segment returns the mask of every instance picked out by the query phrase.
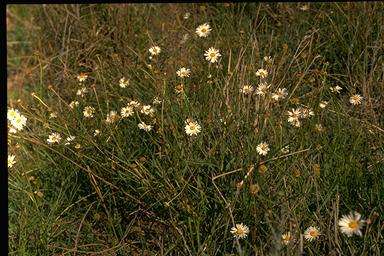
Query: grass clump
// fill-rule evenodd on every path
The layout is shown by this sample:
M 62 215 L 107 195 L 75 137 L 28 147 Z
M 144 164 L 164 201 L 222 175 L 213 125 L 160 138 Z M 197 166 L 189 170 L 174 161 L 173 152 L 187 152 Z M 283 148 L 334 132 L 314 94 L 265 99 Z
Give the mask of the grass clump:
M 15 162 L 9 165 L 9 184 L 10 254 L 47 255 L 60 254 L 139 255 L 291 255 L 299 253 L 336 255 L 340 254 L 381 255 L 383 227 L 383 158 L 382 79 L 383 26 L 379 24 L 383 7 L 381 3 L 316 3 L 307 4 L 285 3 L 228 3 L 224 4 L 156 4 L 8 6 L 9 23 L 25 20 L 24 25 L 8 30 L 8 60 L 9 80 L 21 74 L 20 65 L 31 66 L 31 74 L 23 79 L 23 91 L 14 83 L 9 90 L 8 107 L 16 109 L 28 120 L 18 127 L 14 117 L 8 117 L 9 135 L 8 155 L 14 155 Z M 11 38 L 30 41 L 29 48 L 10 44 Z M 348 229 L 340 229 L 341 218 L 351 212 L 361 213 L 344 219 Z M 206 23 L 210 27 L 198 34 L 195 29 Z M 22 61 L 22 54 L 28 55 L 28 61 Z

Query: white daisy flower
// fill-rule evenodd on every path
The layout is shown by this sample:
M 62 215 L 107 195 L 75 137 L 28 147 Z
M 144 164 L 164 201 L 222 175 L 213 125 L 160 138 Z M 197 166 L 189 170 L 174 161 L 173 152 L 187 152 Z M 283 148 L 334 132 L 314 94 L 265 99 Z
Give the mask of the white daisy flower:
M 15 159 L 15 155 L 8 155 L 8 168 L 12 168 L 15 163 L 16 163 Z
M 11 124 L 13 128 L 19 131 L 23 130 L 24 126 L 26 125 L 27 119 L 25 116 L 20 114 L 21 115 L 16 116 L 12 121 L 11 119 Z
M 235 227 L 232 227 L 230 232 L 234 235 L 234 237 L 238 239 L 241 238 L 246 238 L 248 236 L 249 232 L 249 228 L 245 225 L 242 223 L 240 224 L 236 224 Z
M 177 70 L 176 74 L 181 78 L 188 77 L 190 76 L 190 69 L 188 68 L 182 67 L 178 70 Z
M 349 99 L 349 102 L 353 105 L 357 105 L 361 104 L 361 103 L 363 99 L 364 98 L 360 95 L 358 94 L 354 94 L 356 95 L 352 95 Z
M 138 124 L 139 129 L 140 129 L 147 131 L 151 131 L 153 127 L 152 125 L 148 125 L 143 122 L 142 122 Z
M 83 97 L 84 97 L 84 96 L 88 91 L 89 90 L 85 87 L 81 87 L 83 88 L 77 90 L 76 95 Z
M 272 98 L 276 101 L 281 100 L 279 99 L 284 99 L 288 94 L 288 92 L 286 88 L 278 88 L 276 92 L 274 93 L 272 93 Z
M 331 92 L 336 93 L 340 93 L 340 92 L 342 89 L 342 87 L 341 87 L 337 85 L 338 86 L 332 87 L 330 87 Z
M 256 89 L 256 94 L 264 96 L 267 92 L 269 87 L 271 86 L 265 83 L 260 83 L 258 86 L 257 91 Z
M 161 48 L 157 46 L 153 46 L 155 47 L 151 47 L 149 50 L 150 54 L 153 56 L 160 54 L 161 50 Z
M 188 135 L 192 136 L 193 135 L 197 136 L 201 131 L 201 127 L 196 121 L 192 121 L 188 119 L 187 121 L 186 119 L 185 131 Z
M 119 81 L 119 86 L 122 88 L 126 88 L 129 84 L 129 79 L 127 79 L 124 77 L 122 77 Z
M 80 82 L 84 82 L 88 77 L 89 76 L 83 73 L 80 73 L 77 77 L 78 81 Z
M 209 24 L 207 23 L 203 23 L 205 24 L 199 25 L 196 29 L 196 34 L 200 37 L 207 37 L 210 33 L 212 29 L 211 28 Z
M 8 108 L 7 115 L 7 119 L 11 121 L 17 117 L 21 116 L 20 115 L 20 114 L 19 110 L 11 108 L 9 110 Z
M 317 239 L 321 233 L 317 227 L 312 226 L 308 228 L 307 228 L 304 233 L 304 238 L 309 241 L 313 241 Z
M 256 73 L 256 76 L 260 76 L 262 78 L 266 78 L 268 75 L 268 71 L 264 69 L 258 69 Z
M 74 108 L 78 106 L 79 106 L 79 102 L 77 101 L 72 101 L 69 103 L 69 107 L 73 109 Z
M 49 134 L 49 138 L 47 140 L 48 144 L 59 143 L 61 140 L 61 135 L 59 133 L 53 132 L 52 132 L 50 136 Z
M 206 60 L 212 62 L 210 63 L 214 63 L 217 62 L 219 57 L 221 57 L 221 53 L 220 55 L 219 50 L 212 47 L 210 48 L 206 51 L 204 55 L 206 58 Z
M 124 118 L 131 116 L 134 114 L 134 110 L 132 106 L 126 106 L 128 107 L 123 107 L 121 110 L 121 117 Z
M 106 122 L 109 123 L 115 123 L 113 122 L 118 121 L 120 117 L 119 116 L 117 112 L 117 111 L 112 110 L 109 114 L 107 114 Z
M 267 143 L 263 142 L 259 144 L 258 144 L 256 148 L 256 152 L 257 151 L 259 155 L 263 155 L 263 156 L 267 155 L 267 154 L 270 150 L 269 145 Z
M 91 106 L 86 106 L 83 111 L 84 118 L 85 117 L 89 118 L 93 117 L 93 115 L 95 112 L 95 108 Z
M 252 85 L 244 85 L 242 89 L 240 89 L 240 93 L 241 92 L 246 95 L 251 94 L 254 90 L 254 89 Z
M 152 114 L 156 111 L 149 105 L 144 105 L 146 106 L 143 106 L 140 112 L 146 115 L 154 115 Z
M 352 213 L 352 212 L 347 215 L 343 215 L 341 219 L 338 222 L 339 227 L 342 233 L 350 237 L 354 234 L 359 235 L 361 238 L 362 234 L 361 230 L 363 226 L 365 221 L 361 219 L 361 214 L 360 214 L 356 212 Z
M 293 238 L 290 232 L 289 232 L 282 234 L 281 237 L 282 242 L 284 245 L 288 245 L 289 243 L 293 241 Z

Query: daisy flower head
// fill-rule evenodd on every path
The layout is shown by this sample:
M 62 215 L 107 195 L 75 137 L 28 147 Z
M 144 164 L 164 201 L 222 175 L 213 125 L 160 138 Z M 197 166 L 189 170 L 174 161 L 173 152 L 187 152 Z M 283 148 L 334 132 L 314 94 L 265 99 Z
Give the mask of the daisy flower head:
M 152 56 L 154 56 L 160 54 L 161 50 L 161 48 L 157 46 L 154 46 L 150 48 L 149 51 Z
M 269 87 L 271 86 L 265 83 L 260 83 L 258 86 L 257 91 L 256 89 L 256 94 L 264 96 L 267 92 Z
M 240 93 L 241 92 L 246 95 L 251 94 L 254 90 L 253 86 L 251 85 L 244 85 L 243 88 L 240 89 Z
M 354 94 L 356 95 L 353 95 L 349 98 L 349 102 L 353 105 L 358 105 L 362 103 L 363 97 L 360 95 L 358 94 Z
M 143 106 L 140 112 L 146 115 L 154 115 L 152 114 L 156 111 L 149 105 L 144 105 L 146 106 Z
M 310 108 L 299 108 L 300 114 L 300 118 L 307 118 L 315 115 L 314 114 L 314 113 L 312 109 Z
M 188 118 L 185 122 L 185 130 L 186 134 L 190 135 L 190 136 L 194 135 L 197 136 L 201 131 L 201 126 L 195 121 L 193 121 L 189 119 Z
M 119 116 L 117 112 L 117 111 L 112 110 L 109 114 L 107 114 L 106 122 L 109 123 L 113 123 L 119 120 L 120 117 Z
M 205 24 L 199 25 L 196 29 L 196 34 L 200 37 L 207 37 L 210 33 L 212 29 L 211 28 L 209 24 L 207 23 L 203 23 Z
M 12 121 L 11 119 L 11 124 L 13 128 L 19 131 L 23 130 L 24 126 L 26 125 L 27 119 L 25 116 L 20 114 L 21 115 L 16 116 Z
M 356 212 L 352 212 L 347 215 L 343 215 L 341 219 L 338 222 L 339 227 L 342 233 L 350 237 L 354 234 L 359 235 L 361 238 L 362 234 L 361 229 L 362 228 L 364 224 L 364 220 L 361 219 L 361 214 L 360 214 Z
M 60 134 L 55 132 L 52 132 L 51 135 L 50 134 L 47 140 L 48 144 L 50 144 L 59 143 L 61 140 L 62 139 Z
M 249 232 L 249 228 L 245 225 L 242 223 L 240 224 L 236 224 L 235 227 L 232 227 L 230 232 L 234 235 L 234 237 L 238 239 L 241 238 L 246 238 L 248 236 Z
M 127 79 L 124 77 L 122 77 L 119 81 L 119 86 L 122 88 L 126 88 L 129 84 L 129 79 Z
M 148 125 L 143 122 L 142 122 L 138 124 L 139 129 L 141 129 L 145 131 L 151 131 L 153 127 L 152 125 Z
M 286 88 L 278 88 L 276 92 L 274 93 L 272 93 L 272 98 L 276 101 L 281 100 L 279 99 L 284 99 L 288 94 L 288 92 Z
M 88 77 L 89 76 L 84 73 L 80 73 L 77 77 L 77 78 L 80 83 L 85 81 Z
M 288 232 L 281 235 L 281 240 L 284 245 L 288 245 L 289 243 L 293 241 L 293 236 L 292 238 L 291 232 L 288 231 Z
M 312 226 L 308 228 L 307 228 L 304 233 L 304 238 L 309 241 L 313 241 L 317 239 L 321 233 L 317 227 Z
M 70 136 L 66 138 L 66 142 L 67 141 L 64 145 L 70 145 L 70 144 L 75 138 L 75 136 Z
M 15 163 L 16 163 L 15 159 L 15 155 L 8 155 L 8 162 L 7 160 L 8 164 L 8 168 L 12 168 Z
M 340 93 L 340 92 L 342 89 L 342 87 L 341 87 L 337 85 L 338 86 L 332 87 L 330 87 L 331 92 L 336 93 Z
M 293 123 L 294 123 L 299 120 L 300 116 L 301 118 L 301 113 L 300 109 L 291 109 L 291 111 L 287 111 L 288 113 L 288 122 Z
M 86 106 L 83 111 L 84 118 L 85 117 L 89 118 L 93 117 L 93 115 L 95 112 L 95 108 L 91 106 Z
M 219 57 L 221 57 L 221 55 L 218 49 L 213 48 L 215 47 L 210 47 L 204 54 L 205 57 L 207 61 L 211 61 L 209 62 L 213 63 L 217 62 Z
M 11 121 L 17 117 L 20 116 L 20 112 L 16 109 L 10 108 L 9 110 L 8 108 L 7 115 L 7 119 Z
M 267 143 L 263 142 L 259 144 L 258 144 L 256 148 L 256 152 L 257 151 L 259 155 L 263 155 L 263 156 L 267 155 L 267 154 L 270 150 L 269 145 Z
M 175 92 L 178 94 L 182 94 L 180 93 L 184 92 L 184 85 L 180 83 L 181 84 L 177 84 L 175 87 Z
M 128 104 L 128 106 L 130 106 L 136 108 L 137 108 L 141 105 L 140 102 L 139 102 L 135 100 L 131 100 Z
M 181 78 L 188 77 L 190 76 L 190 69 L 188 68 L 182 67 L 178 70 L 177 70 L 176 74 Z
M 121 108 L 121 117 L 124 118 L 131 116 L 134 114 L 134 110 L 132 106 L 129 106 Z
M 268 71 L 264 69 L 258 69 L 256 73 L 256 76 L 258 76 L 262 78 L 266 78 L 268 75 Z
M 73 109 L 74 109 L 74 108 L 79 106 L 79 102 L 77 101 L 72 101 L 69 103 L 69 107 Z

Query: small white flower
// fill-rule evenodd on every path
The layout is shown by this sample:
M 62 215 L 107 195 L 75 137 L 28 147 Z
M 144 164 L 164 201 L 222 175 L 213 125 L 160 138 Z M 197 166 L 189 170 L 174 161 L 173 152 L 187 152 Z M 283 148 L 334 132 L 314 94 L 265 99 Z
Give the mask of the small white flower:
M 189 77 L 190 75 L 190 69 L 188 68 L 182 67 L 178 70 L 177 70 L 176 74 L 177 72 L 177 74 L 180 78 Z
M 20 116 L 20 112 L 16 109 L 10 108 L 9 110 L 8 108 L 7 115 L 7 119 L 11 121 L 16 118 Z
M 134 110 L 132 106 L 126 106 L 128 107 L 123 107 L 121 110 L 121 117 L 124 118 L 131 116 L 134 114 Z
M 143 122 L 142 122 L 138 124 L 139 129 L 140 129 L 147 131 L 151 131 L 153 127 L 152 125 L 148 125 Z
M 300 109 L 293 109 L 290 111 L 288 111 L 288 122 L 292 123 L 296 123 L 298 121 L 301 116 L 301 114 Z
M 149 105 L 144 105 L 146 106 L 143 106 L 140 112 L 146 115 L 154 115 L 152 114 L 156 111 Z
M 268 89 L 271 86 L 265 83 L 260 83 L 258 86 L 257 91 L 256 89 L 256 94 L 263 96 L 267 93 Z
M 254 89 L 252 85 L 244 85 L 242 89 L 240 89 L 240 93 L 241 92 L 246 95 L 251 94 L 254 90 Z
M 52 132 L 50 136 L 49 134 L 49 138 L 47 140 L 48 144 L 59 143 L 61 141 L 61 137 L 59 133 L 53 132 L 53 134 Z
M 330 87 L 331 92 L 336 93 L 340 93 L 340 92 L 342 89 L 342 87 L 341 87 L 337 85 L 338 86 L 332 87 Z
M 120 118 L 117 112 L 117 111 L 112 110 L 109 114 L 107 114 L 106 122 L 108 123 L 112 123 L 116 122 Z
M 245 224 L 244 226 L 242 222 L 241 224 L 236 224 L 235 227 L 232 227 L 230 232 L 234 235 L 234 237 L 238 239 L 241 238 L 246 238 L 249 233 L 249 229 Z
M 8 168 L 12 168 L 15 163 L 16 163 L 15 159 L 15 155 L 8 155 Z
M 11 124 L 13 128 L 19 131 L 23 130 L 24 126 L 26 125 L 27 119 L 25 116 L 20 114 L 21 115 L 16 116 L 12 121 L 11 119 Z
M 79 102 L 77 101 L 72 101 L 69 103 L 69 107 L 73 109 L 74 108 L 79 106 Z
M 220 55 L 219 50 L 212 47 L 210 48 L 206 51 L 204 55 L 206 58 L 206 60 L 211 61 L 209 62 L 213 63 L 217 62 L 219 57 L 221 57 L 221 53 Z
M 284 245 L 288 245 L 289 243 L 293 241 L 293 238 L 290 232 L 288 232 L 281 235 L 282 242 Z
M 278 88 L 276 92 L 274 93 L 272 93 L 272 98 L 276 101 L 281 100 L 279 99 L 284 99 L 288 94 L 288 92 L 286 88 Z
M 66 142 L 67 141 L 64 145 L 70 145 L 70 144 L 75 138 L 75 136 L 70 136 L 66 138 Z
M 256 73 L 256 76 L 260 76 L 262 78 L 266 78 L 268 75 L 268 71 L 264 69 L 258 69 Z
M 95 137 L 100 135 L 101 133 L 101 131 L 97 129 L 94 131 L 93 137 L 94 135 Z
M 356 95 L 353 95 L 350 97 L 349 102 L 353 105 L 357 105 L 361 104 L 361 103 L 363 99 L 364 98 L 360 95 L 358 94 L 354 94 Z
M 93 117 L 93 115 L 95 112 L 95 108 L 90 106 L 86 106 L 83 111 L 84 118 L 85 117 L 89 118 Z
M 266 63 L 272 63 L 272 57 L 270 56 L 264 56 L 263 59 Z
M 197 136 L 201 131 L 201 127 L 196 121 L 192 121 L 188 119 L 187 121 L 186 119 L 185 131 L 188 135 L 192 136 L 193 135 Z
M 341 219 L 338 222 L 341 232 L 349 237 L 350 237 L 354 234 L 359 235 L 361 238 L 362 234 L 361 229 L 363 226 L 365 221 L 361 219 L 361 214 L 360 214 L 356 212 L 352 213 L 352 212 L 347 215 L 343 215 Z
M 141 105 L 138 101 L 132 100 L 128 103 L 128 106 L 135 107 L 133 108 L 137 108 Z
M 78 81 L 80 82 L 84 82 L 88 77 L 89 76 L 83 73 L 80 73 L 77 77 Z
M 119 86 L 122 88 L 126 88 L 129 84 L 129 79 L 127 79 L 124 77 L 122 77 L 119 81 Z
M 317 239 L 321 233 L 317 227 L 312 226 L 308 228 L 307 228 L 304 233 L 304 238 L 309 241 L 313 241 Z
M 210 33 L 212 29 L 211 28 L 209 24 L 207 23 L 203 23 L 205 24 L 199 25 L 196 29 L 196 34 L 200 37 L 207 37 Z
M 258 144 L 256 148 L 256 152 L 257 151 L 259 155 L 263 155 L 263 156 L 267 155 L 267 154 L 270 150 L 269 145 L 267 143 L 263 142 L 259 144 Z
M 155 47 L 151 47 L 149 50 L 150 54 L 153 56 L 160 54 L 161 50 L 161 48 L 157 46 L 153 46 Z

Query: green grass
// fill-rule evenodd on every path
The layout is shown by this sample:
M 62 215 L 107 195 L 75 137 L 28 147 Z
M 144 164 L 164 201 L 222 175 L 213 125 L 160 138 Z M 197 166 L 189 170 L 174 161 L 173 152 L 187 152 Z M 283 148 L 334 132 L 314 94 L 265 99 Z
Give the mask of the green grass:
M 23 76 L 22 84 L 14 82 L 8 89 L 8 106 L 19 110 L 29 119 L 24 130 L 9 136 L 8 154 L 16 155 L 16 163 L 9 171 L 9 241 L 10 255 L 298 255 L 381 255 L 383 246 L 384 144 L 383 95 L 383 4 L 378 2 L 366 3 L 311 3 L 308 10 L 301 10 L 299 3 L 180 4 L 58 5 L 35 6 L 10 5 L 7 10 L 12 25 L 7 34 L 8 84 Z M 371 222 L 362 228 L 363 236 L 346 237 L 337 229 L 338 218 L 355 210 Z M 132 98 L 155 108 L 155 113 L 152 118 L 136 111 L 134 115 L 111 124 L 104 122 L 110 110 L 120 111 Z M 265 81 L 272 85 L 266 95 L 244 95 L 239 91 L 243 85 L 252 84 L 256 89 L 260 79 L 254 73 L 263 66 L 269 73 Z M 287 122 L 287 110 L 304 106 L 313 109 L 315 116 L 303 119 L 299 129 Z M 229 231 L 237 223 L 243 223 L 250 228 L 249 237 L 237 241 Z M 222 55 L 219 64 L 209 64 L 202 55 L 210 47 L 219 48 Z M 188 118 L 196 120 L 203 128 L 198 136 L 188 136 L 183 129 Z M 299 236 L 310 226 L 317 226 L 321 232 L 319 239 L 310 243 Z M 84 84 L 90 91 L 83 98 L 75 94 L 81 86 L 75 77 L 82 72 L 90 75 Z M 212 26 L 212 33 L 206 38 L 199 38 L 195 33 L 196 26 L 207 22 Z M 274 103 L 270 93 L 283 86 L 289 93 L 285 99 Z M 191 77 L 182 79 L 176 76 L 176 71 L 181 65 L 191 69 Z M 51 145 L 46 142 L 51 132 L 61 133 L 62 143 Z M 257 153 L 256 146 L 265 140 L 271 148 L 265 157 Z M 296 240 L 287 246 L 281 243 L 281 235 L 290 230 Z M 162 52 L 150 61 L 148 49 L 154 45 L 161 46 Z M 87 119 L 82 114 L 84 106 L 93 106 L 96 110 L 93 118 Z M 354 106 L 349 103 L 349 96 L 359 94 L 364 97 L 361 105 Z M 153 130 L 147 133 L 136 126 L 141 121 L 153 125 Z M 130 79 L 129 87 L 119 88 L 119 79 L 124 76 Z M 180 95 L 175 92 L 175 85 L 183 83 L 185 92 Z M 340 94 L 332 93 L 329 88 L 338 85 L 343 88 Z M 71 145 L 63 145 L 70 134 L 77 137 Z M 77 99 L 81 106 L 71 109 L 68 103 Z M 273 60 L 269 65 L 262 59 L 269 54 Z M 329 101 L 325 109 L 319 107 L 320 101 Z M 290 153 L 282 153 L 281 149 L 289 144 Z M 325 127 L 321 132 L 315 130 L 318 123 Z M 154 97 L 161 99 L 161 104 L 152 104 Z M 95 128 L 101 131 L 101 136 L 93 136 Z M 189 19 L 182 18 L 186 12 L 192 13 Z M 50 118 L 50 113 L 56 113 L 58 118 Z M 182 41 L 185 33 L 190 37 Z

